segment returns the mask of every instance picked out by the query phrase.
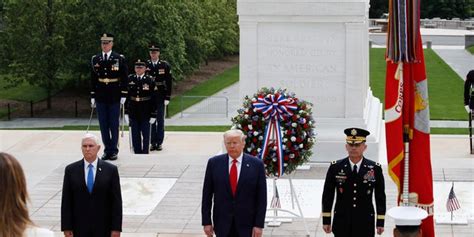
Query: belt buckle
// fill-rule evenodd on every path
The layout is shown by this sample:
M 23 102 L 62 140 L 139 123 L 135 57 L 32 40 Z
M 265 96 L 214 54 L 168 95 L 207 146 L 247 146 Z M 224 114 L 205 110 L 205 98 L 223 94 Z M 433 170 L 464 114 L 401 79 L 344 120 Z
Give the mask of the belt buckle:
M 105 80 L 104 78 L 104 82 L 107 86 L 110 80 L 107 78 Z

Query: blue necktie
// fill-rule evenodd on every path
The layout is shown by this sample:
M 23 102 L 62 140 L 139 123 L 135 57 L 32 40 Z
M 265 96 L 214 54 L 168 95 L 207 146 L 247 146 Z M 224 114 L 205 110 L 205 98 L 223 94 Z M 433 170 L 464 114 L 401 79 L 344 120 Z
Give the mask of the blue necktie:
M 87 184 L 87 186 L 89 193 L 92 193 L 94 182 L 93 170 L 93 166 L 94 165 L 90 164 L 88 166 L 89 171 L 88 169 Z

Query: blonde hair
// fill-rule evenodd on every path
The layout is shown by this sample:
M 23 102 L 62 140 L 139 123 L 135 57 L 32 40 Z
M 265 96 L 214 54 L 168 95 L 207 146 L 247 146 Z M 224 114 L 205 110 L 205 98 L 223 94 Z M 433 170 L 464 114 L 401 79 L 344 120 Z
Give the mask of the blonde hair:
M 231 130 L 227 130 L 223 135 L 225 141 L 226 137 L 231 136 L 237 136 L 242 140 L 240 141 L 245 141 L 246 137 L 244 133 L 241 130 L 237 129 L 229 129 Z
M 29 199 L 27 191 L 27 187 L 24 173 L 22 168 L 18 161 L 11 155 L 6 153 L 0 152 L 0 237 L 22 236 L 27 226 L 32 225 L 32 221 L 30 220 L 27 205 Z

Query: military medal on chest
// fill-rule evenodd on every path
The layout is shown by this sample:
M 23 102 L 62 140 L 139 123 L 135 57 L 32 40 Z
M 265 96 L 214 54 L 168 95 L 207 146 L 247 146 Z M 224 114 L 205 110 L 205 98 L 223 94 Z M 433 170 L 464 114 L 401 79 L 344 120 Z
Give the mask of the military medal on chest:
M 112 66 L 111 70 L 114 71 L 118 71 L 119 69 L 119 59 L 115 59 L 115 62 Z

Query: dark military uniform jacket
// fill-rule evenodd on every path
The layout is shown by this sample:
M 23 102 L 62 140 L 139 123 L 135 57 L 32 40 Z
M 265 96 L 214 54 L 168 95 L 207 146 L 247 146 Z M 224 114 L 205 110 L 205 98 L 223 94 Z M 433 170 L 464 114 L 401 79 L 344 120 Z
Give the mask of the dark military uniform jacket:
M 146 73 L 155 79 L 156 85 L 158 89 L 157 98 L 158 102 L 163 103 L 164 100 L 170 100 L 171 93 L 172 87 L 172 80 L 171 67 L 168 62 L 163 60 L 159 60 L 154 66 L 151 60 L 148 60 L 146 64 L 147 70 L 146 68 Z
M 474 83 L 474 81 L 472 81 L 468 79 L 467 78 L 464 84 L 464 105 L 469 105 L 469 107 L 471 110 L 474 109 L 474 95 L 472 92 L 472 87 Z
M 128 81 L 127 88 L 128 94 L 125 106 L 125 112 L 129 115 L 130 119 L 134 119 L 141 122 L 146 121 L 148 122 L 151 117 L 156 118 L 156 88 L 155 83 L 153 78 L 147 75 L 143 75 L 143 76 L 140 80 L 137 75 L 133 74 L 128 77 Z
M 119 102 L 121 97 L 126 97 L 126 86 L 128 70 L 124 56 L 112 51 L 106 62 L 103 58 L 102 52 L 92 56 L 91 63 L 91 98 L 95 98 L 97 102 L 110 104 Z
M 327 173 L 322 199 L 322 209 L 323 225 L 330 225 L 331 221 L 334 196 L 336 192 L 336 199 L 332 229 L 333 232 L 336 237 L 365 237 L 374 236 L 375 232 L 374 221 L 376 220 L 376 227 L 384 227 L 384 217 L 386 209 L 386 199 L 384 187 L 384 181 L 381 165 L 363 157 L 358 174 L 353 175 L 348 157 L 340 160 L 332 162 Z M 372 200 L 373 194 L 375 195 L 376 209 L 375 214 Z

